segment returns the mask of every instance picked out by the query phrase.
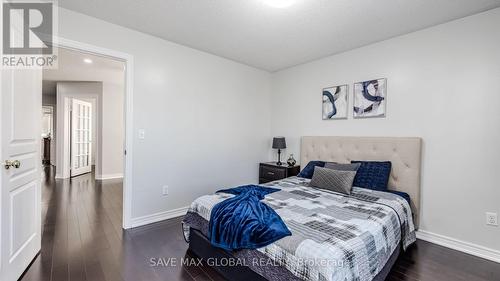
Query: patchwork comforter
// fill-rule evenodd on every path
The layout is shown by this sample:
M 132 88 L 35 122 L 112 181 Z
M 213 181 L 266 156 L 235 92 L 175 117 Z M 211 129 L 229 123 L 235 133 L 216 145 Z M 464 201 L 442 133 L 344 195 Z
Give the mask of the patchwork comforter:
M 293 177 L 286 179 L 269 183 L 264 185 L 281 189 L 282 190 L 268 195 L 261 201 L 273 208 L 285 223 L 292 234 L 264 247 L 252 251 L 258 251 L 275 263 L 284 267 L 300 280 L 372 280 L 382 269 L 400 242 L 404 250 L 416 240 L 410 205 L 406 200 L 395 194 L 354 187 L 351 196 L 309 187 L 309 179 Z M 209 221 L 212 208 L 218 203 L 235 195 L 221 193 L 199 197 L 193 202 L 184 221 L 187 225 L 184 230 L 189 232 L 189 227 L 198 228 L 189 217 L 195 215 Z

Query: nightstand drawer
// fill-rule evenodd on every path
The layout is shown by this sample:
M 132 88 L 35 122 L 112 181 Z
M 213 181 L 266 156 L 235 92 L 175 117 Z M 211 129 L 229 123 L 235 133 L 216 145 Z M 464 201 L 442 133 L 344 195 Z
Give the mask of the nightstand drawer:
M 267 162 L 265 163 L 260 163 L 259 174 L 259 183 L 261 184 L 266 183 L 272 181 L 280 180 L 288 177 L 295 176 L 300 172 L 300 166 L 297 165 L 293 166 L 283 165 L 279 166 L 274 162 Z
M 260 165 L 260 178 L 271 180 L 271 181 L 276 180 L 282 179 L 286 177 L 287 170 L 282 168 L 275 168 L 270 166 L 266 166 L 262 165 L 261 167 Z

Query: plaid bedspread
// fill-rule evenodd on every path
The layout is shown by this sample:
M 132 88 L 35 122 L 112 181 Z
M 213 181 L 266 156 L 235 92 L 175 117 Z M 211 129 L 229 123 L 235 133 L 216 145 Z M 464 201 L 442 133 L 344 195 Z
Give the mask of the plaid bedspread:
M 303 280 L 372 280 L 380 271 L 400 242 L 404 250 L 416 240 L 410 205 L 406 200 L 395 194 L 354 187 L 350 196 L 309 187 L 309 179 L 292 177 L 282 180 L 269 183 L 264 185 L 282 189 L 280 191 L 267 195 L 263 201 L 274 209 L 286 224 L 293 235 L 281 239 L 265 247 L 257 249 L 275 263 L 282 265 L 294 275 Z M 209 221 L 212 206 L 234 195 L 219 193 L 200 197 L 193 202 L 188 212 L 195 213 Z

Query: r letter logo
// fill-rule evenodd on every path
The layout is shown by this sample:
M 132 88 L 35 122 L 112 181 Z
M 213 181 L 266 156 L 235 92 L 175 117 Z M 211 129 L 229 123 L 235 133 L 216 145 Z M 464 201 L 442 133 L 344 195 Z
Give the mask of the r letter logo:
M 9 68 L 30 68 L 34 67 L 55 68 L 56 57 L 53 46 L 54 42 L 54 28 L 56 23 L 54 19 L 55 13 L 55 4 L 51 1 L 8 1 L 4 0 L 2 4 L 2 22 L 3 26 L 2 35 L 2 67 Z

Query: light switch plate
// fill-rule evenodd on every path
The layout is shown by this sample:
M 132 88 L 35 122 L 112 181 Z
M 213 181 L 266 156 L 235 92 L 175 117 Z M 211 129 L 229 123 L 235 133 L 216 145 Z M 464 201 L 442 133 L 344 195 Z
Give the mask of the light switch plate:
M 145 139 L 145 130 L 143 129 L 139 129 L 138 134 L 139 139 Z

